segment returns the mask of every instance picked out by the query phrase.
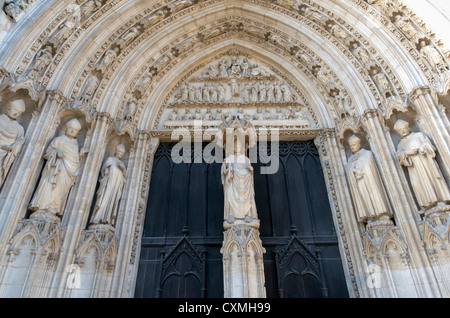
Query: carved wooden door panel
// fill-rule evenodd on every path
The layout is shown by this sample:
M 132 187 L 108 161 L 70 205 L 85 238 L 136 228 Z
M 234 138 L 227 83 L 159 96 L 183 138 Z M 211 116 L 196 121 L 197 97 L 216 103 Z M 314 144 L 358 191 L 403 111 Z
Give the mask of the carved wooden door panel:
M 255 164 L 255 195 L 258 214 L 261 221 L 260 233 L 263 245 L 266 250 L 264 261 L 267 297 L 348 297 L 348 293 L 338 246 L 338 242 L 318 152 L 313 141 L 297 142 L 281 142 L 279 146 L 279 168 L 276 174 L 259 174 L 261 163 Z
M 162 143 L 155 154 L 141 248 L 141 252 L 135 297 L 223 297 L 223 274 L 221 249 L 223 238 L 223 191 L 220 176 L 221 164 L 217 163 L 210 164 L 202 163 L 173 163 L 171 155 L 174 144 Z
M 155 154 L 142 242 L 140 260 L 135 297 L 223 297 L 223 273 L 221 249 L 223 238 L 223 192 L 220 173 L 221 163 L 174 163 L 171 158 L 172 144 L 162 143 Z M 261 162 L 254 164 L 255 199 L 261 224 L 260 233 L 265 250 L 264 261 L 267 297 L 348 297 L 331 211 L 317 150 L 312 142 L 281 142 L 279 148 L 279 170 L 274 174 L 260 174 Z

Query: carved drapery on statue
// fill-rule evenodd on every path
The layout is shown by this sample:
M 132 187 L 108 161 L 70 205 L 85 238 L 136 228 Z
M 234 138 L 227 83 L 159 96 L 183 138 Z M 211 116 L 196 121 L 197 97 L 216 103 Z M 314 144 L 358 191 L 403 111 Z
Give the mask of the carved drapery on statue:
M 450 203 L 450 192 L 446 182 L 435 159 L 436 155 L 436 149 L 432 144 L 429 138 L 424 134 L 420 132 L 411 132 L 408 121 L 398 120 L 394 127 L 402 138 L 397 147 L 397 157 L 401 165 L 407 167 L 410 182 L 417 200 L 423 212 L 431 208 L 437 204 L 444 205 Z
M 17 155 L 20 151 L 24 143 L 24 129 L 16 120 L 25 110 L 25 104 L 23 100 L 15 100 L 10 102 L 6 105 L 6 109 L 5 113 L 0 115 L 0 188 L 2 187 L 10 168 Z
M 361 140 L 354 135 L 348 140 L 353 154 L 349 157 L 347 165 L 347 175 L 351 191 L 357 214 L 358 221 L 371 224 L 368 225 L 391 225 L 393 222 L 389 219 L 393 216 L 386 192 L 383 185 L 374 157 L 371 151 L 361 148 Z
M 100 184 L 97 194 L 97 198 L 94 210 L 90 222 L 90 229 L 100 224 L 108 224 L 113 225 L 117 215 L 117 212 L 122 194 L 123 188 L 126 181 L 126 168 L 123 162 L 120 160 L 125 152 L 125 145 L 119 144 L 116 148 L 115 154 L 107 159 L 104 163 L 101 169 L 101 178 L 99 182 Z
M 29 209 L 35 212 L 29 217 L 34 218 L 48 218 L 56 220 L 55 216 L 62 216 L 65 202 L 69 192 L 74 184 L 79 173 L 80 159 L 79 146 L 76 137 L 81 127 L 80 122 L 76 119 L 72 119 L 67 125 L 67 129 L 64 134 L 53 139 L 46 151 L 44 158 L 46 162 L 39 185 L 29 205 Z
M 250 141 L 250 146 L 254 146 L 256 142 L 256 137 L 253 126 L 249 123 L 245 126 L 241 126 L 241 122 L 237 118 L 229 127 L 223 126 L 220 133 L 225 132 L 226 144 L 226 157 L 222 166 L 221 174 L 224 191 L 224 226 L 226 229 L 237 220 L 245 221 L 247 223 L 257 222 L 257 215 L 254 190 L 253 177 L 253 168 L 249 159 L 246 155 L 246 144 L 245 139 L 248 134 Z M 218 138 L 219 142 L 224 143 Z M 233 141 L 231 145 L 229 141 Z

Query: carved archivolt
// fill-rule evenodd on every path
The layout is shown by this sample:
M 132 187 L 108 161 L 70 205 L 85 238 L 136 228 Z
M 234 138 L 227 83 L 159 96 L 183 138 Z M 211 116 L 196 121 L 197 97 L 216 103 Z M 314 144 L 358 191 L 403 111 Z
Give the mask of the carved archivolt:
M 404 95 L 404 90 L 393 72 L 367 39 L 357 32 L 351 24 L 312 1 L 301 3 L 294 1 L 255 1 L 251 4 L 277 11 L 299 21 L 304 25 L 333 43 L 359 72 L 381 108 L 386 98 Z M 160 77 L 162 68 L 175 64 L 193 44 L 210 40 L 233 30 L 248 34 L 274 46 L 276 50 L 284 50 L 300 62 L 299 68 L 308 73 L 312 73 L 311 77 L 320 82 L 327 101 L 335 106 L 329 111 L 338 119 L 340 113 L 355 113 L 355 105 L 348 96 L 348 89 L 342 86 L 333 88 L 333 83 L 339 83 L 339 78 L 332 74 L 323 62 L 313 56 L 303 43 L 298 43 L 279 31 L 254 23 L 245 26 L 245 18 L 240 21 L 231 21 L 222 25 L 202 26 L 197 34 L 188 39 L 178 39 L 150 63 L 159 67 L 146 66 L 133 82 L 133 88 L 154 77 L 156 82 Z M 222 1 L 182 1 L 178 0 L 155 4 L 129 20 L 112 34 L 91 59 L 81 77 L 75 86 L 70 99 L 75 101 L 82 93 L 83 85 L 88 77 L 99 82 L 91 87 L 91 107 L 95 109 L 102 90 L 121 61 L 141 43 L 147 40 L 161 28 L 201 8 L 212 6 Z M 48 27 L 34 43 L 16 71 L 17 74 L 22 74 L 28 66 L 33 67 L 48 43 L 54 44 L 50 51 L 53 58 L 41 82 L 46 85 L 65 54 L 80 36 L 103 15 L 122 2 L 118 0 L 109 2 L 97 0 L 83 1 L 79 0 L 62 12 Z M 389 29 L 413 56 L 424 71 L 424 57 L 418 54 L 419 47 L 412 47 L 411 39 L 405 37 L 405 26 L 399 24 L 400 17 L 408 18 L 418 33 L 428 36 L 425 40 L 442 50 L 442 43 L 425 29 L 425 25 L 400 2 L 395 1 L 385 7 L 383 2 L 377 1 L 353 1 Z M 69 20 L 74 21 L 75 28 L 67 39 L 61 37 L 64 43 L 58 46 L 51 39 L 57 30 Z M 40 62 L 40 67 L 44 67 L 48 61 L 48 54 L 46 62 Z M 434 84 L 434 77 L 430 75 L 428 79 Z

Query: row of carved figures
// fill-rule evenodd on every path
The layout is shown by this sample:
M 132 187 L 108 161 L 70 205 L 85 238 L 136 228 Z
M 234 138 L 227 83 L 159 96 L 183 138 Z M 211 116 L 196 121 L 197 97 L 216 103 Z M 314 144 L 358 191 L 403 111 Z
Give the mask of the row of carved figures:
M 435 212 L 450 212 L 450 191 L 436 160 L 437 149 L 433 145 L 430 139 L 423 132 L 412 132 L 409 123 L 403 120 L 398 120 L 393 129 L 401 136 L 401 140 L 397 147 L 396 157 L 399 163 L 407 169 L 412 189 L 420 208 L 420 214 L 430 215 Z M 369 228 L 375 226 L 389 226 L 394 224 L 391 220 L 394 216 L 393 211 L 373 154 L 370 150 L 362 148 L 360 138 L 353 134 L 348 140 L 352 153 L 347 162 L 347 177 L 357 215 L 358 221 L 366 223 Z
M 29 205 L 29 209 L 34 212 L 30 217 L 55 217 L 62 216 L 65 201 L 79 174 L 81 159 L 87 151 L 80 149 L 76 138 L 82 126 L 77 119 L 72 119 L 68 124 L 64 134 L 53 139 L 44 154 L 45 166 L 42 171 L 39 183 Z M 402 138 L 397 147 L 397 158 L 402 166 L 406 166 L 414 193 L 423 213 L 435 207 L 450 210 L 450 191 L 436 160 L 436 149 L 429 138 L 421 132 L 411 132 L 408 121 L 398 120 L 394 128 Z M 361 148 L 361 139 L 353 135 L 348 141 L 352 151 L 347 166 L 347 175 L 358 218 L 362 222 L 385 225 L 391 223 L 392 210 L 372 153 Z M 102 167 L 94 212 L 90 221 L 92 225 L 113 223 L 126 179 L 126 168 L 121 159 L 125 152 L 124 145 L 117 145 L 114 156 L 107 158 Z M 2 186 L 13 162 L 24 144 L 24 129 L 16 120 L 25 110 L 25 104 L 22 99 L 9 101 L 5 106 L 5 113 L 0 115 L 0 186 Z
M 203 113 L 201 108 L 197 107 L 194 113 L 187 109 L 180 112 L 178 108 L 174 107 L 172 111 L 169 115 L 168 120 L 172 121 L 187 120 L 227 120 L 235 116 L 237 116 L 242 119 L 249 120 L 273 120 L 271 119 L 281 120 L 306 119 L 301 109 L 294 111 L 293 106 L 288 106 L 285 111 L 280 107 L 276 107 L 276 113 L 271 112 L 270 108 L 268 108 L 264 111 L 262 107 L 259 107 L 254 115 L 246 113 L 241 106 L 236 113 L 231 111 L 224 113 L 220 108 L 215 111 L 215 114 L 212 113 L 210 108 L 207 108 L 205 113 Z
M 62 215 L 67 197 L 79 174 L 81 161 L 87 150 L 81 149 L 76 138 L 81 128 L 80 122 L 75 118 L 67 123 L 65 132 L 52 140 L 43 157 L 47 161 L 42 171 L 39 183 L 28 207 L 33 212 L 29 218 L 43 218 L 55 220 Z M 121 159 L 125 152 L 125 146 L 120 144 L 116 147 L 114 155 L 106 159 L 102 167 L 94 210 L 89 225 L 108 224 L 112 225 L 117 215 L 118 208 L 126 178 L 126 168 Z M 0 187 L 2 187 L 8 173 L 13 162 L 21 150 L 25 140 L 23 127 L 17 122 L 17 118 L 25 111 L 26 106 L 22 99 L 8 101 L 5 107 L 6 111 L 0 115 Z
M 249 103 L 253 102 L 266 103 L 286 103 L 295 101 L 295 98 L 287 84 L 280 81 L 275 82 L 243 83 L 239 83 L 233 79 L 227 84 L 218 83 L 214 84 L 205 83 L 202 86 L 196 85 L 183 84 L 177 101 L 178 103 L 191 102 L 201 102 L 206 103 L 225 102 L 229 101 L 228 94 L 231 94 L 231 97 L 240 97 L 243 103 Z
M 214 78 L 233 78 L 248 77 L 269 76 L 268 72 L 263 69 L 256 63 L 251 63 L 246 57 L 241 60 L 236 57 L 232 57 L 230 61 L 223 59 L 217 64 L 210 65 L 203 77 Z

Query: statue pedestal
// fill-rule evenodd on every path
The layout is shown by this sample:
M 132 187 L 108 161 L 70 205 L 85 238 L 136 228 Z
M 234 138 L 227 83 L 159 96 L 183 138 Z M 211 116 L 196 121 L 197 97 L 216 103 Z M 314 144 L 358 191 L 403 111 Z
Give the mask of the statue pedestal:
M 224 265 L 224 298 L 266 298 L 263 258 L 265 251 L 260 240 L 258 227 L 253 226 L 253 221 L 250 225 L 243 222 L 235 222 L 228 226 L 224 226 L 226 230 L 224 233 L 224 242 L 221 251 L 223 255 Z
M 45 211 L 39 210 L 34 212 L 30 215 L 29 219 L 32 219 L 43 220 L 58 223 L 59 225 L 60 221 L 60 218 L 56 215 L 55 214 L 48 211 Z

